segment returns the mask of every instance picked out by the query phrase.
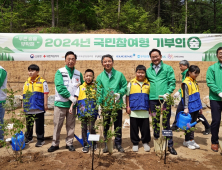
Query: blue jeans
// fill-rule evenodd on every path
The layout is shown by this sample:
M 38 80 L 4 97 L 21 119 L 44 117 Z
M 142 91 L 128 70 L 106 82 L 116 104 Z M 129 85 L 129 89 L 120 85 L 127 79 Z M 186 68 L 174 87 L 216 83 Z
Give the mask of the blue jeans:
M 4 123 L 4 119 L 5 109 L 3 106 L 3 103 L 0 103 L 0 124 L 3 124 Z M 2 127 L 0 125 L 0 140 L 4 140 L 4 138 L 3 133 L 4 133 L 2 129 L 1 131 Z

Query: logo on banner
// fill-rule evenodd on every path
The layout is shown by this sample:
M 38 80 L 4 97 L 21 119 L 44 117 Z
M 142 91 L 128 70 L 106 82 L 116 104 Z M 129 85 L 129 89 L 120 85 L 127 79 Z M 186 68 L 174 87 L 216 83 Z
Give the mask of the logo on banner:
M 187 42 L 188 47 L 192 50 L 198 50 L 201 46 L 201 40 L 197 37 L 190 37 Z
M 150 58 L 150 56 L 148 55 L 137 55 L 137 58 Z
M 34 58 L 34 54 L 32 54 L 31 53 L 30 58 Z
M 168 54 L 168 58 L 171 59 L 175 58 L 174 57 L 172 54 Z
M 133 55 L 116 55 L 116 58 L 133 58 Z

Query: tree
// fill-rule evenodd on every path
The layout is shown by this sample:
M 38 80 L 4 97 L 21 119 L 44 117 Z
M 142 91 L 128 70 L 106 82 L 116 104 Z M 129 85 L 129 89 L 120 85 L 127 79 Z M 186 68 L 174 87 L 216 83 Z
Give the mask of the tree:
M 51 0 L 51 4 L 52 14 L 52 27 L 55 27 L 55 21 L 54 8 L 54 0 Z

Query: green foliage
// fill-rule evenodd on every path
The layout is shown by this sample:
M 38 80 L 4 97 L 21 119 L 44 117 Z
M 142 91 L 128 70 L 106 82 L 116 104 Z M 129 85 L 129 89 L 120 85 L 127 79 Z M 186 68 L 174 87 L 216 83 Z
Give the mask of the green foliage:
M 41 31 L 38 32 L 43 33 L 67 33 L 68 31 L 68 29 L 64 27 L 59 27 L 61 28 L 57 27 L 51 27 L 47 28 L 43 28 Z
M 7 94 L 6 103 L 2 106 L 7 110 L 6 113 L 10 118 L 6 120 L 4 120 L 4 124 L 0 124 L 4 132 L 4 136 L 5 138 L 10 137 L 15 137 L 17 141 L 17 139 L 15 134 L 25 130 L 26 124 L 26 118 L 27 116 L 24 111 L 20 111 L 20 113 L 18 114 L 16 113 L 16 109 L 14 101 L 15 95 L 18 91 L 15 91 L 11 89 L 10 90 L 6 89 L 4 90 Z M 26 96 L 24 100 L 23 98 L 23 105 L 26 109 L 28 112 L 30 105 L 29 103 L 28 103 L 31 96 L 32 96 L 32 92 L 28 91 L 27 91 L 25 95 Z M 21 147 L 19 153 L 16 152 L 16 151 L 12 154 L 18 164 L 18 162 L 22 162 L 22 150 L 23 142 L 20 147 Z M 0 140 L 0 144 L 7 149 L 8 153 L 11 154 L 9 150 L 9 147 L 5 141 Z M 10 129 L 8 128 L 8 124 L 13 124 L 13 127 Z M 27 124 L 29 124 L 28 121 Z
M 114 93 L 111 89 L 107 89 L 107 94 L 102 101 L 100 105 L 102 109 L 100 115 L 103 119 L 98 119 L 96 124 L 94 128 L 100 135 L 102 137 L 104 133 L 102 131 L 107 124 L 107 119 L 111 119 L 109 126 L 110 126 L 105 139 L 101 138 L 99 142 L 99 155 L 101 152 L 101 147 L 102 143 L 112 141 L 112 137 L 116 136 L 119 129 L 120 128 L 117 128 L 113 130 L 113 125 L 116 120 L 117 114 L 118 116 L 117 111 L 123 108 L 123 104 L 120 104 L 119 101 L 115 102 L 115 97 Z M 97 104 L 96 108 L 91 108 L 92 102 L 95 102 L 92 104 L 96 105 L 96 100 L 98 100 L 98 98 L 101 98 L 101 94 L 98 87 L 97 83 L 93 83 L 95 84 L 88 86 L 87 84 L 85 92 L 86 94 L 85 106 L 79 106 L 81 111 L 81 114 L 85 116 L 83 117 L 82 118 L 80 114 L 79 116 L 79 120 L 82 121 L 88 121 L 84 123 L 89 124 L 90 120 L 94 119 L 93 113 L 98 110 L 98 106 Z
M 155 33 L 159 34 L 166 33 L 184 33 L 185 29 L 185 19 L 187 15 L 188 27 L 188 33 L 217 33 L 222 31 L 222 11 L 221 13 L 222 5 L 222 0 L 213 1 L 205 0 L 187 0 L 187 12 L 186 14 L 185 1 L 177 0 L 170 1 L 168 0 L 160 0 L 160 16 L 158 16 L 158 5 L 159 1 L 153 0 L 135 0 L 121 1 L 120 6 L 120 14 L 118 18 L 118 8 L 119 0 L 97 0 L 86 1 L 72 0 L 65 1 L 58 1 L 58 9 L 57 6 L 57 1 L 54 1 L 55 22 L 55 26 L 61 29 L 65 28 L 74 31 L 83 31 L 86 29 L 112 28 L 117 29 L 125 33 Z M 36 1 L 38 0 L 20 1 L 0 0 L 1 7 L 0 18 L 0 31 L 5 33 L 12 32 L 25 32 L 28 28 L 39 27 L 44 27 L 49 28 L 52 24 L 52 16 L 51 1 Z M 57 29 L 53 30 L 49 29 L 48 33 L 65 33 L 66 31 Z

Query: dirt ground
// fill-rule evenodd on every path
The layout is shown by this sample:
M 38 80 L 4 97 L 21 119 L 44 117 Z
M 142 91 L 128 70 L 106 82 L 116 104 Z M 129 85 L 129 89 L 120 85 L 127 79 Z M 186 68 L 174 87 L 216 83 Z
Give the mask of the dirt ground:
M 184 137 L 182 132 L 173 132 L 174 147 L 179 155 L 175 156 L 167 153 L 167 162 L 166 164 L 155 155 L 153 141 L 153 136 L 150 143 L 151 151 L 147 153 L 143 151 L 142 142 L 139 146 L 139 152 L 137 153 L 132 152 L 132 145 L 130 138 L 129 128 L 123 128 L 122 133 L 123 136 L 122 141 L 122 145 L 126 152 L 124 153 L 118 153 L 116 149 L 112 155 L 106 154 L 101 154 L 99 158 L 99 149 L 95 152 L 94 169 L 100 170 L 107 169 L 136 169 L 140 170 L 153 169 L 199 169 L 203 170 L 208 169 L 222 169 L 222 159 L 221 150 L 217 153 L 213 152 L 210 148 L 211 143 L 210 139 L 212 135 L 203 135 L 204 126 L 201 123 L 196 126 L 198 128 L 195 132 L 195 141 L 200 145 L 200 149 L 191 150 L 183 146 Z M 17 164 L 14 159 L 10 156 L 8 152 L 12 153 L 11 147 L 8 151 L 5 148 L 0 148 L 0 161 L 1 169 L 28 169 L 32 168 L 33 170 L 42 169 L 81 169 L 91 169 L 92 160 L 91 153 L 86 154 L 82 152 L 82 147 L 78 141 L 74 138 L 74 146 L 77 150 L 74 152 L 69 152 L 65 147 L 66 130 L 64 125 L 61 132 L 60 149 L 52 153 L 48 153 L 47 150 L 51 145 L 53 130 L 53 111 L 47 111 L 45 118 L 45 129 L 46 143 L 40 148 L 35 148 L 36 138 L 34 138 L 34 142 L 27 145 L 23 151 L 23 163 Z M 78 137 L 81 133 L 81 126 L 79 120 L 76 121 L 75 133 Z M 203 113 L 209 122 L 211 122 L 211 114 L 210 109 L 205 109 Z M 173 122 L 176 109 L 172 107 L 171 123 Z M 123 121 L 129 117 L 124 111 L 123 116 Z M 222 127 L 220 127 L 220 140 L 222 140 Z M 152 127 L 151 129 L 151 135 L 152 133 Z M 5 118 L 7 119 L 7 114 Z

